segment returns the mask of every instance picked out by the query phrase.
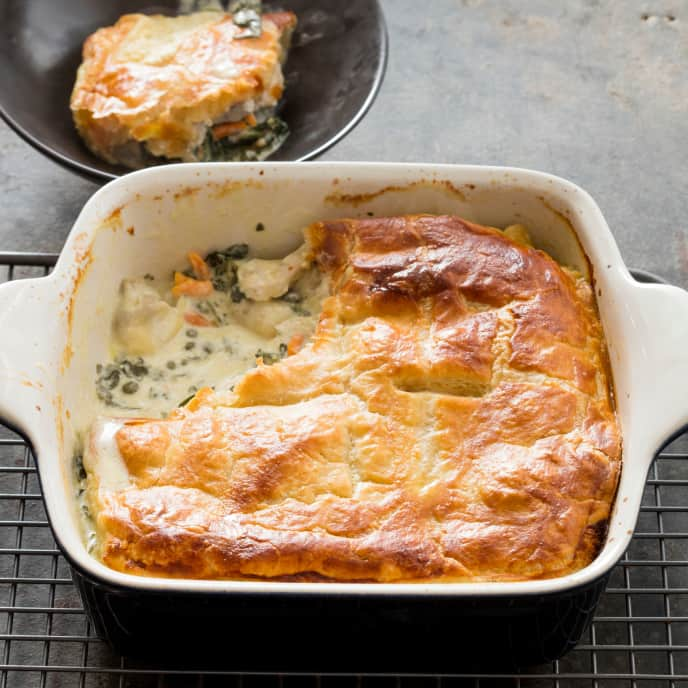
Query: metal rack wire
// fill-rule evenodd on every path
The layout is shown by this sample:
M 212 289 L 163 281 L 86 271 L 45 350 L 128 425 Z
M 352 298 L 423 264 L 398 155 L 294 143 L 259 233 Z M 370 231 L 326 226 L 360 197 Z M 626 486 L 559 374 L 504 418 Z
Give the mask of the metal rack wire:
M 688 455 L 685 435 L 656 459 L 645 488 L 643 504 L 633 541 L 623 561 L 615 568 L 592 625 L 580 645 L 561 660 L 514 675 L 493 674 L 441 676 L 329 676 L 243 675 L 192 668 L 185 672 L 134 662 L 114 654 L 94 633 L 70 577 L 70 569 L 57 548 L 46 519 L 33 458 L 22 438 L 0 427 L 0 688 L 43 686 L 144 686 L 361 686 L 507 686 L 567 688 L 581 686 L 599 687 L 688 686 Z M 57 256 L 49 254 L 0 254 L 0 281 L 47 275 Z

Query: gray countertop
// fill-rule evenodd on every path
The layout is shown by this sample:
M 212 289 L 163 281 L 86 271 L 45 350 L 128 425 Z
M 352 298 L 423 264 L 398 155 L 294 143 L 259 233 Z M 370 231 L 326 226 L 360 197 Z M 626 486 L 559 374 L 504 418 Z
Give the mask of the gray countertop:
M 688 288 L 688 48 L 688 3 L 684 0 L 580 0 L 576 2 L 552 2 L 548 0 L 383 0 L 390 35 L 390 59 L 383 87 L 370 112 L 354 131 L 321 158 L 327 160 L 409 161 L 511 165 L 542 170 L 568 178 L 589 191 L 602 208 L 628 265 L 652 271 Z M 0 123 L 0 250 L 58 251 L 83 204 L 98 187 L 43 157 Z
M 605 214 L 627 263 L 659 274 L 688 288 L 688 0 L 382 0 L 389 25 L 390 57 L 386 78 L 372 110 L 352 133 L 322 157 L 326 160 L 362 160 L 497 164 L 534 168 L 566 177 L 591 192 Z M 21 586 L 4 578 L 0 628 L 6 628 L 3 665 L 56 664 L 61 672 L 0 672 L 8 686 L 50 685 L 73 686 L 80 679 L 64 667 L 89 665 L 80 685 L 192 685 L 150 676 L 133 676 L 131 666 L 90 637 L 75 589 L 69 585 L 66 563 L 50 553 L 56 548 L 47 526 L 15 530 L 12 519 L 27 519 L 32 527 L 45 522 L 37 482 L 23 447 L 6 444 L 0 453 L 0 492 L 21 497 L 0 502 L 0 566 L 4 576 L 24 576 Z M 678 539 L 640 539 L 633 542 L 628 557 L 648 566 L 618 567 L 598 611 L 601 617 L 621 622 L 597 624 L 583 647 L 560 662 L 537 670 L 555 672 L 536 681 L 505 681 L 503 685 L 559 685 L 559 671 L 578 685 L 589 684 L 590 667 L 603 674 L 599 686 L 613 684 L 612 678 L 643 672 L 669 686 L 671 674 L 688 674 L 686 616 L 685 595 L 673 594 L 667 585 L 686 590 L 686 511 L 675 505 L 686 504 L 686 461 L 677 457 L 656 462 L 638 530 L 678 532 Z M 43 157 L 0 122 L 0 250 L 58 252 L 83 204 L 98 187 Z M 630 655 L 628 639 L 656 652 Z M 47 642 L 45 631 L 80 642 Z M 24 612 L 13 617 L 4 613 L 14 605 Z M 299 678 L 289 685 L 316 685 Z M 263 685 L 283 685 L 282 676 Z M 32 575 L 40 585 L 25 585 Z

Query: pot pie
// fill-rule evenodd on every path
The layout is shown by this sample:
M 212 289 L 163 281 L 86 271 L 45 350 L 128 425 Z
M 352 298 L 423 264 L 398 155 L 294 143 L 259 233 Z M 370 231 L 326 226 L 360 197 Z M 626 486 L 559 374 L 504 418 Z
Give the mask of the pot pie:
M 501 231 L 451 216 L 411 215 L 317 222 L 305 230 L 306 244 L 291 268 L 246 263 L 232 269 L 249 292 L 245 303 L 258 305 L 283 296 L 306 274 L 316 274 L 325 286 L 318 324 L 278 360 L 263 362 L 236 377 L 230 387 L 205 387 L 165 418 L 100 418 L 90 431 L 84 456 L 86 499 L 97 533 L 96 553 L 110 568 L 137 575 L 206 578 L 392 582 L 511 581 L 564 576 L 589 564 L 603 544 L 620 468 L 620 437 L 613 406 L 605 343 L 592 289 L 582 276 L 531 246 L 520 225 Z M 196 270 L 174 281 L 199 294 L 196 307 L 212 294 L 200 257 L 191 258 Z
M 205 11 L 176 17 L 136 14 L 123 15 L 113 26 L 99 29 L 86 40 L 70 104 L 76 128 L 91 151 L 108 162 L 135 168 L 166 161 L 262 160 L 279 148 L 288 134 L 288 126 L 274 113 L 284 90 L 283 66 L 297 18 L 290 12 L 268 13 L 257 19 L 259 32 L 249 31 L 239 14 Z

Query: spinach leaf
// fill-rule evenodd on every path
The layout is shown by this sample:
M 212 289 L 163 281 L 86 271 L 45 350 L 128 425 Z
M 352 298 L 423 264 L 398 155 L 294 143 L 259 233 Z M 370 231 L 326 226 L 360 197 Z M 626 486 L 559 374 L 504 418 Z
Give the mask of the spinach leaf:
M 265 121 L 243 130 L 236 136 L 215 140 L 210 131 L 196 152 L 196 158 L 201 161 L 221 161 L 234 162 L 263 160 L 279 148 L 286 139 L 289 133 L 288 125 L 283 120 L 276 116 L 271 116 Z

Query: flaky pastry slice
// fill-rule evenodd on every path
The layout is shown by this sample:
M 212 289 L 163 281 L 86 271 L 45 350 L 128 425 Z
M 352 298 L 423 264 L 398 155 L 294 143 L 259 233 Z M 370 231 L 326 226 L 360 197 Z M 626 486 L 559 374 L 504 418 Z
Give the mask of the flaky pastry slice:
M 284 89 L 282 67 L 297 20 L 291 11 L 263 14 L 261 35 L 244 37 L 246 31 L 235 22 L 232 15 L 213 10 L 174 17 L 137 14 L 124 15 L 112 26 L 99 29 L 86 40 L 70 104 L 77 130 L 93 153 L 111 163 L 136 168 L 162 161 L 260 160 L 276 150 L 286 138 L 288 127 L 274 113 Z

